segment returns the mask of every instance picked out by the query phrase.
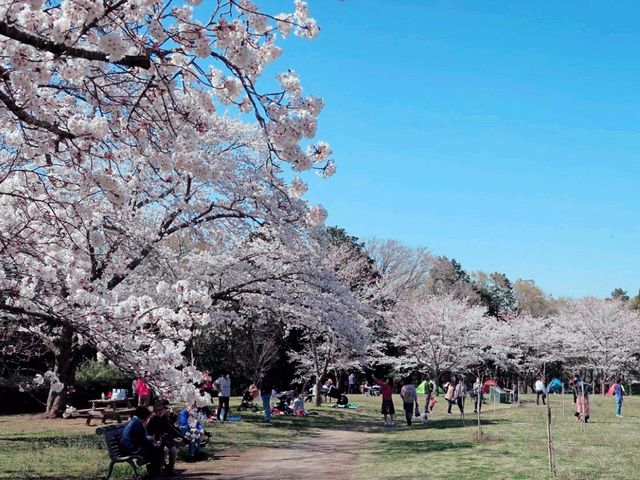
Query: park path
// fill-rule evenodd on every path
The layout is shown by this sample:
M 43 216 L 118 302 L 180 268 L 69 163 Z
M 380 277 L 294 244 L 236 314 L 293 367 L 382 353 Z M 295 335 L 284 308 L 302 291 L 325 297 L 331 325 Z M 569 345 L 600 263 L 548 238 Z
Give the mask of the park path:
M 268 447 L 258 447 L 236 452 L 222 451 L 216 456 L 216 460 L 188 465 L 188 469 L 181 477 L 191 480 L 236 480 L 245 479 L 249 480 L 296 479 L 313 480 L 317 479 L 350 480 L 356 478 L 356 472 L 359 462 L 359 457 L 367 440 L 367 433 L 353 430 L 323 430 L 308 435 L 287 445 Z

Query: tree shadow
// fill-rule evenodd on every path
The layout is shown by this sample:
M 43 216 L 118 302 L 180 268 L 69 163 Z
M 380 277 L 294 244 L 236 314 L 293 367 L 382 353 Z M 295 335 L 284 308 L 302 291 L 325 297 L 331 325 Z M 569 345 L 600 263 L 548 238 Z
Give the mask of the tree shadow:
M 418 439 L 414 440 L 384 439 L 377 443 L 374 449 L 374 453 L 378 455 L 389 456 L 406 455 L 408 451 L 412 454 L 421 454 L 435 452 L 473 448 L 475 445 L 470 442 L 456 442 Z

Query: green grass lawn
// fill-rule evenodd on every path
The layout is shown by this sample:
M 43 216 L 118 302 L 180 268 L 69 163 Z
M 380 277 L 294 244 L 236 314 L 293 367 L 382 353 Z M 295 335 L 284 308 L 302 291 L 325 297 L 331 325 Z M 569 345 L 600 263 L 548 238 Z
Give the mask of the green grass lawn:
M 390 479 L 411 478 L 508 479 L 534 479 L 547 478 L 546 438 L 543 407 L 537 407 L 530 396 L 525 396 L 522 406 L 499 406 L 485 405 L 483 413 L 483 441 L 476 440 L 475 418 L 468 415 L 463 425 L 458 414 L 446 416 L 444 400 L 440 400 L 427 427 L 422 427 L 418 419 L 411 428 L 403 426 L 403 418 L 397 418 L 395 427 L 384 427 L 378 413 L 380 399 L 355 397 L 362 409 L 349 411 L 320 407 L 318 416 L 300 417 L 275 417 L 273 427 L 262 426 L 260 413 L 241 412 L 243 421 L 212 425 L 213 440 L 208 448 L 209 454 L 222 459 L 233 450 L 264 446 L 289 444 L 311 433 L 333 428 L 342 429 L 356 429 L 367 433 L 367 441 L 360 458 L 362 478 Z M 640 438 L 640 398 L 625 398 L 622 420 L 615 417 L 612 398 L 592 396 L 592 421 L 585 430 L 574 420 L 572 399 L 568 396 L 563 417 L 560 396 L 553 396 L 554 443 L 559 478 L 568 480 L 635 479 L 640 476 L 640 458 L 637 445 Z M 0 416 L 0 478 L 51 479 L 93 479 L 105 474 L 108 461 L 102 439 L 95 435 L 95 427 L 86 427 L 82 420 L 42 420 L 33 416 Z M 131 478 L 131 472 L 128 466 L 118 465 L 112 478 Z

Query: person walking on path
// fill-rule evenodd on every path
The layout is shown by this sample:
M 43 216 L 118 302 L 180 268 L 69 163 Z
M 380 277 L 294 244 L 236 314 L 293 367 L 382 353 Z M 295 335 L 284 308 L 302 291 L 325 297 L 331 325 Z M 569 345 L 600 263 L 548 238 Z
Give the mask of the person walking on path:
M 261 398 L 263 403 L 264 413 L 264 423 L 270 424 L 271 420 L 271 396 L 273 388 L 273 382 L 271 378 L 266 369 L 263 369 L 259 380 L 257 386 L 260 391 Z
M 372 375 L 373 382 L 381 387 L 382 402 L 381 413 L 384 416 L 385 426 L 392 426 L 396 424 L 394 422 L 395 418 L 395 410 L 392 397 L 393 391 L 393 382 L 391 378 L 387 378 L 386 381 L 382 381 L 373 376 Z
M 407 378 L 404 383 L 403 387 L 401 388 L 400 395 L 403 401 L 404 408 L 406 421 L 408 426 L 411 426 L 412 422 L 412 418 L 415 410 L 419 410 L 417 392 L 415 387 L 412 383 L 410 378 Z
M 217 419 L 220 420 L 226 421 L 229 410 L 229 402 L 231 390 L 231 381 L 228 373 L 226 372 L 220 375 L 220 376 L 214 383 L 216 389 L 219 393 L 218 400 Z
M 349 376 L 348 379 L 348 394 L 352 394 L 356 392 L 356 377 L 354 372 L 352 371 Z
M 614 385 L 612 386 L 613 390 L 613 393 L 615 397 L 616 405 L 616 417 L 622 417 L 621 410 L 622 408 L 623 398 L 625 394 L 624 389 L 621 384 L 619 378 L 616 378 Z
M 464 414 L 464 400 L 466 392 L 465 391 L 465 387 L 463 377 L 459 378 L 459 379 L 454 391 L 454 400 L 456 404 L 457 404 L 461 414 Z
M 544 383 L 542 379 L 538 379 L 535 383 L 535 387 L 534 387 L 536 394 L 536 404 L 539 405 L 540 398 L 542 398 L 542 401 L 543 405 L 546 405 L 546 392 Z

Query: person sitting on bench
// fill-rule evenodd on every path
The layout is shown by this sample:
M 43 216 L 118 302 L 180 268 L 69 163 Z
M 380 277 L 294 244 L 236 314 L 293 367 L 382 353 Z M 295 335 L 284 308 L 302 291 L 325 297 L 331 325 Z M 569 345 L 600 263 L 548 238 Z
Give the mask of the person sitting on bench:
M 149 435 L 153 437 L 156 441 L 161 443 L 161 447 L 163 450 L 163 463 L 165 453 L 168 461 L 165 467 L 165 474 L 172 475 L 175 473 L 175 465 L 177 453 L 176 438 L 180 439 L 180 435 L 173 425 L 174 421 L 167 415 L 171 413 L 171 408 L 168 401 L 159 401 L 154 406 L 154 412 L 147 424 L 147 431 Z
M 146 424 L 151 414 L 148 407 L 140 406 L 135 409 L 134 415 L 124 429 L 121 441 L 122 447 L 125 452 L 132 455 L 142 455 L 148 462 L 147 469 L 150 477 L 154 477 L 159 476 L 163 460 L 163 449 L 160 442 L 155 442 L 147 435 Z

